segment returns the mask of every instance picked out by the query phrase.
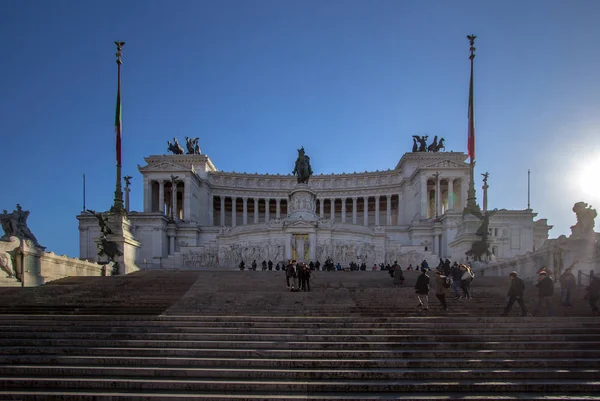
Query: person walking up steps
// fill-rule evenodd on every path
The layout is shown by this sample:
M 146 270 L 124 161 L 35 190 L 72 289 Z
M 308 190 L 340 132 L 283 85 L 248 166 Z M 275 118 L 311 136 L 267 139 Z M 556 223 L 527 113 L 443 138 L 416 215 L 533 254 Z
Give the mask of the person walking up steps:
M 523 297 L 525 285 L 522 279 L 518 277 L 517 271 L 512 271 L 509 275 L 511 282 L 508 293 L 509 299 L 508 303 L 505 307 L 504 312 L 501 316 L 508 316 L 509 313 L 516 300 L 518 302 L 521 309 L 522 316 L 527 316 L 527 311 L 524 302 Z
M 422 268 L 422 272 L 419 276 L 415 285 L 415 290 L 418 301 L 419 302 L 418 307 L 424 307 L 423 309 L 428 312 L 428 296 L 430 279 L 427 273 L 426 268 Z
M 447 311 L 446 293 L 446 288 L 449 288 L 450 286 L 447 281 L 447 277 L 443 275 L 441 271 L 439 270 L 435 271 L 436 277 L 436 296 L 440 302 L 444 311 Z

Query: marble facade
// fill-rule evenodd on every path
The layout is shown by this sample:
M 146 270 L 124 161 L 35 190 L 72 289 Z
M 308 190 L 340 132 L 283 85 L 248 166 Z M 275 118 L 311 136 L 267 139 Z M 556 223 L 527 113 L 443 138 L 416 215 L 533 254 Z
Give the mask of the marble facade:
M 324 261 L 328 256 L 345 266 L 353 261 L 369 264 L 392 263 L 396 260 L 403 265 L 420 263 L 424 259 L 435 266 L 439 257 L 462 261 L 471 235 L 470 219 L 461 214 L 466 203 L 469 175 L 467 156 L 460 152 L 417 152 L 404 154 L 394 169 L 364 173 L 313 175 L 309 184 L 297 184 L 293 175 L 252 174 L 219 171 L 206 154 L 180 155 L 157 155 L 146 157 L 144 166 L 138 166 L 143 178 L 144 210 L 129 213 L 132 234 L 140 244 L 136 263 L 141 268 L 195 268 L 214 267 L 235 268 L 242 259 L 248 265 L 255 259 L 259 265 L 264 260 L 276 262 L 292 258 Z M 544 220 L 533 221 L 536 214 L 529 210 L 500 210 L 490 222 L 491 245 L 496 261 L 531 251 L 546 239 L 550 228 Z M 98 224 L 93 216 L 84 213 L 78 216 L 80 235 L 80 258 L 96 260 L 96 241 L 100 234 Z M 178 177 L 173 185 L 172 175 Z

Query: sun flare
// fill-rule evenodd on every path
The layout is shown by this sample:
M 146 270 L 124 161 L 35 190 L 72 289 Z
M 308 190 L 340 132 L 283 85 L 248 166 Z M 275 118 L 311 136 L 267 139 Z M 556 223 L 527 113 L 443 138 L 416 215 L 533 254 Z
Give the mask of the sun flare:
M 586 194 L 592 196 L 596 198 L 600 198 L 600 154 L 598 157 L 583 166 L 579 179 L 579 183 L 582 191 Z

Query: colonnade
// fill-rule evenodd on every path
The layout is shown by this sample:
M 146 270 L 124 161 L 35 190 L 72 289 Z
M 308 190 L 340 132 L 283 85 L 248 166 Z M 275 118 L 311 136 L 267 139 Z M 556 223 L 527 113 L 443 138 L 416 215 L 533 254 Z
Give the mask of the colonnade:
M 332 223 L 371 225 L 391 225 L 398 224 L 398 210 L 402 202 L 402 193 L 370 196 L 336 197 L 317 197 L 316 212 L 319 218 L 330 219 Z M 234 227 L 240 225 L 257 224 L 270 221 L 273 217 L 277 219 L 287 216 L 287 198 L 270 198 L 223 196 L 211 196 L 209 221 L 214 225 Z M 239 211 L 241 205 L 241 216 Z

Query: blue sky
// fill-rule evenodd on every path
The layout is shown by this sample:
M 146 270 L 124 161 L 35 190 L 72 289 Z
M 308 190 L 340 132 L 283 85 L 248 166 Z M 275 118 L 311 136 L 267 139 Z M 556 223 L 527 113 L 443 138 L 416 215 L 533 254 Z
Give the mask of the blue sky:
M 100 211 L 111 207 L 114 188 L 114 117 L 116 90 L 115 40 L 127 41 L 123 51 L 123 173 L 132 175 L 132 209 L 142 209 L 142 180 L 137 168 L 145 155 L 165 153 L 167 139 L 199 136 L 201 148 L 220 170 L 290 174 L 298 147 L 304 146 L 317 174 L 392 169 L 403 154 L 411 149 L 413 133 L 445 136 L 448 150 L 466 151 L 469 65 L 467 33 L 476 33 L 475 86 L 478 197 L 481 201 L 480 172 L 490 171 L 489 207 L 523 209 L 527 204 L 527 168 L 532 172 L 532 208 L 555 226 L 550 235 L 568 234 L 576 219 L 570 207 L 580 199 L 600 207 L 600 53 L 598 49 L 600 1 L 328 1 L 324 0 L 204 1 L 30 1 L 3 0 L 0 4 L 0 39 L 4 53 L 0 65 L 0 128 L 3 152 L 3 187 L 0 193 L 0 209 L 12 210 L 17 202 L 31 212 L 28 224 L 41 243 L 56 253 L 78 256 L 77 214 L 82 210 L 82 173 L 87 177 L 87 207 Z M 587 175 L 589 186 L 581 185 Z

